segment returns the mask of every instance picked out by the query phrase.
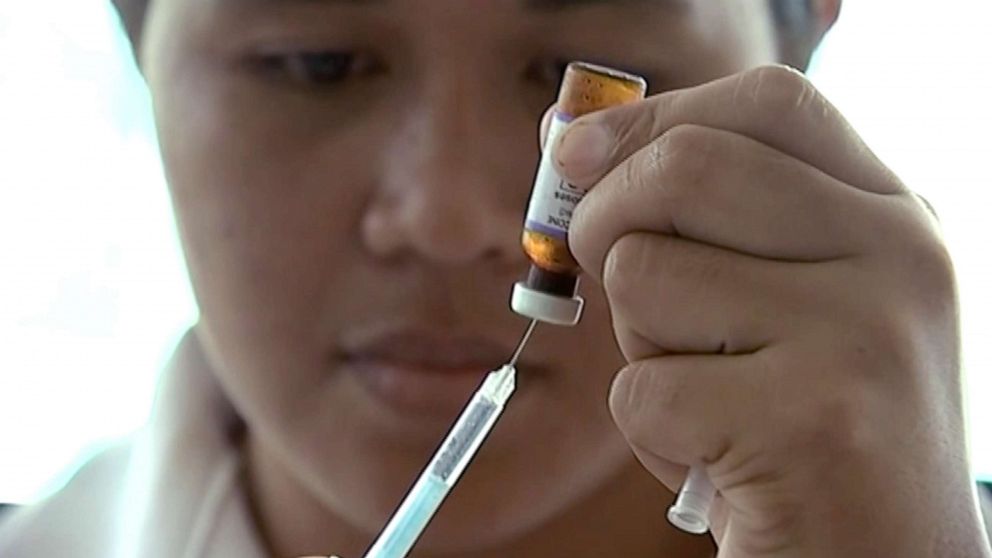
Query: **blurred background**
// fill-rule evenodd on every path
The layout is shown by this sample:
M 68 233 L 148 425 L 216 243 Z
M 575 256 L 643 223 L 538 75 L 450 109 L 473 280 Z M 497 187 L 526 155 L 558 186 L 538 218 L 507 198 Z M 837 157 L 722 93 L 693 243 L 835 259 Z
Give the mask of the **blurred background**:
M 181 333 L 196 320 L 197 312 L 185 274 L 157 152 L 148 97 L 114 13 L 106 0 L 49 0 L 45 2 L 0 2 L 0 385 L 0 503 L 28 503 L 59 487 L 81 460 L 139 427 L 148 416 L 158 373 Z M 992 340 L 992 194 L 992 80 L 992 49 L 986 37 L 992 16 L 992 0 L 945 0 L 940 3 L 898 0 L 848 0 L 839 23 L 815 58 L 811 79 L 836 103 L 885 162 L 938 209 L 959 272 L 971 447 L 977 477 L 992 481 L 992 355 L 985 344 Z

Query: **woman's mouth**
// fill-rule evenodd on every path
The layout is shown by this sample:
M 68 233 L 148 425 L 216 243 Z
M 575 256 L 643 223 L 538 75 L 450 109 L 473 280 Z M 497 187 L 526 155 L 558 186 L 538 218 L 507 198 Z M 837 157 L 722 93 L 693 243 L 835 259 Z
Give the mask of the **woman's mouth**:
M 341 355 L 340 364 L 349 373 L 381 404 L 402 415 L 452 419 L 465 404 L 488 372 L 500 366 L 510 357 L 513 347 L 483 336 L 448 335 L 407 329 L 373 333 L 346 343 Z

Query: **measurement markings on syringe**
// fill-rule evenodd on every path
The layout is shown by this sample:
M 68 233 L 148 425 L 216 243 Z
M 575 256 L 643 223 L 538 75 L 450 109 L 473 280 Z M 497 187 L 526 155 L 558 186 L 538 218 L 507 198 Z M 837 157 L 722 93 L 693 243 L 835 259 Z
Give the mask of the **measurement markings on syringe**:
M 479 437 L 480 430 L 484 429 L 492 416 L 498 409 L 497 405 L 490 401 L 483 399 L 475 404 L 470 413 L 452 434 L 442 450 L 442 454 L 435 464 L 434 472 L 441 480 L 446 482 L 450 476 L 456 469 L 468 450 L 470 445 Z

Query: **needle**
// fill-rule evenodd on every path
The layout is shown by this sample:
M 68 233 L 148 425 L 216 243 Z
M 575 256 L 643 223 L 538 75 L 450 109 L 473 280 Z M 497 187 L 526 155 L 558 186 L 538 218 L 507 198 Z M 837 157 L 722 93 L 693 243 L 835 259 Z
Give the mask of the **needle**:
M 511 367 L 515 367 L 517 362 L 530 338 L 538 322 L 536 319 L 530 322 L 507 365 Z

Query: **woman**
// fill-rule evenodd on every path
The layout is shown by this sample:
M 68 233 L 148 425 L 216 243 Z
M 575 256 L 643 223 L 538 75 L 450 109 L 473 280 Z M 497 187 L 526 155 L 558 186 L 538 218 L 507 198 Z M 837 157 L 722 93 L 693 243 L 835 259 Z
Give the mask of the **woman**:
M 525 323 L 505 307 L 510 286 L 527 264 L 519 248 L 520 224 L 536 161 L 533 124 L 554 95 L 564 61 L 582 58 L 641 73 L 657 93 L 645 101 L 576 120 L 552 147 L 562 177 L 589 192 L 574 216 L 569 245 L 586 272 L 587 312 L 578 328 L 540 328 L 520 365 L 520 388 L 492 437 L 415 550 L 415 556 L 619 556 L 736 557 L 821 556 L 989 556 L 966 460 L 959 383 L 957 318 L 953 273 L 932 215 L 870 151 L 838 113 L 799 73 L 769 63 L 802 67 L 839 12 L 839 0 L 725 1 L 459 0 L 120 0 L 121 9 L 154 101 L 165 168 L 202 317 L 172 359 L 151 424 L 138 439 L 93 461 L 58 495 L 8 522 L 0 547 L 2 556 L 292 556 L 334 553 L 361 557 L 484 373 L 506 359 Z M 718 489 L 713 540 L 675 532 L 662 518 L 689 465 L 702 463 Z

